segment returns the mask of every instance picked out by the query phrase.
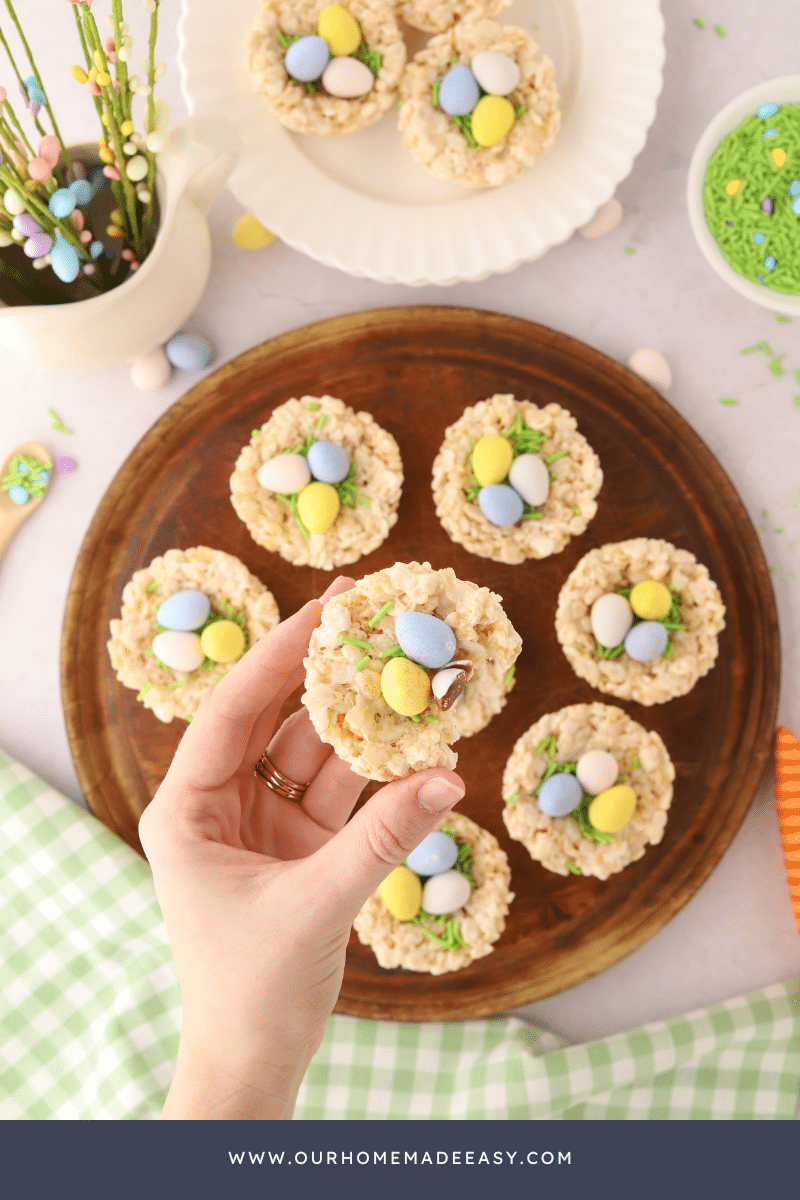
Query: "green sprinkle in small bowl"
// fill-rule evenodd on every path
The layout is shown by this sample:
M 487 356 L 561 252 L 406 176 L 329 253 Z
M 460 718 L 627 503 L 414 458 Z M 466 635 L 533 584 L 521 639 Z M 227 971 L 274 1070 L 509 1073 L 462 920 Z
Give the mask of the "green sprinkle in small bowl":
M 752 153 L 740 143 L 738 157 L 732 141 L 725 144 L 730 147 L 731 179 L 723 181 L 720 171 L 719 143 L 767 103 L 800 106 L 800 74 L 766 81 L 737 96 L 714 117 L 700 137 L 689 166 L 687 185 L 688 212 L 692 230 L 702 254 L 724 282 L 758 305 L 787 316 L 800 316 L 800 215 L 792 213 L 789 186 L 794 179 L 800 180 L 800 138 L 772 131 L 773 125 L 781 129 L 780 111 L 773 120 L 752 120 Z M 772 198 L 774 213 L 761 209 L 762 192 Z M 774 148 L 785 151 L 786 159 L 778 167 L 771 157 Z M 756 174 L 749 178 L 745 158 Z M 763 282 L 754 277 L 757 272 L 764 276 Z M 707 176 L 711 192 L 705 194 Z M 706 209 L 710 195 L 713 208 Z M 732 190 L 726 194 L 726 183 Z

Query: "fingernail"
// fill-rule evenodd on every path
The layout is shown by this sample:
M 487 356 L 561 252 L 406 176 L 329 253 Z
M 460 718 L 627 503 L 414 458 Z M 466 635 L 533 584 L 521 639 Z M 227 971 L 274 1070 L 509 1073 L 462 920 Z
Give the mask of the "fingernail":
M 343 576 L 338 576 L 326 590 L 319 599 L 320 603 L 324 604 L 335 595 L 340 593 L 343 590 L 348 590 L 353 586 L 355 581 L 349 577 Z M 348 589 L 343 589 L 339 586 L 345 581 L 348 585 Z
M 427 780 L 418 791 L 418 800 L 422 808 L 431 813 L 439 813 L 463 798 L 465 792 L 463 788 L 454 784 L 446 778 L 439 777 Z

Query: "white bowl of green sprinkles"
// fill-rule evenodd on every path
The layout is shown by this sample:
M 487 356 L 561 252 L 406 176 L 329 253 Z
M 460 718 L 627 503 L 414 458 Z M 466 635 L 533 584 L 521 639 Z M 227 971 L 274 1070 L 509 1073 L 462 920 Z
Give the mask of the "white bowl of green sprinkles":
M 766 81 L 744 92 L 724 107 L 709 123 L 696 146 L 688 171 L 687 193 L 690 224 L 700 250 L 721 279 L 752 302 L 787 316 L 800 315 L 800 74 Z

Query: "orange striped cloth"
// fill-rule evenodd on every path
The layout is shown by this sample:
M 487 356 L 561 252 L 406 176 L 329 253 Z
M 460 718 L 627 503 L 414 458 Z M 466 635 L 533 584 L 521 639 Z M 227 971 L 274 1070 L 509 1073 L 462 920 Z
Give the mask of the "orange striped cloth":
M 800 931 L 800 741 L 787 728 L 779 727 L 776 734 L 774 759 L 775 763 L 775 792 L 780 829 L 785 859 L 790 894 L 797 923 Z

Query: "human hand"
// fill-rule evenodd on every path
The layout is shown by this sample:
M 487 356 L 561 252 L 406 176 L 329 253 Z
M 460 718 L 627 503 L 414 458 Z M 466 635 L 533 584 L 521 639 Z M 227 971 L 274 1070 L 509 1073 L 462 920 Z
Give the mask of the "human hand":
M 465 793 L 456 773 L 436 767 L 384 786 L 348 821 L 366 780 L 354 774 L 316 735 L 304 708 L 273 733 L 282 703 L 304 681 L 303 658 L 325 601 L 354 585 L 352 579 L 337 578 L 319 601 L 312 601 L 261 639 L 213 690 L 207 693 L 180 744 L 165 779 L 140 820 L 139 831 L 173 949 L 183 995 L 183 1025 L 176 1074 L 162 1115 L 167 1118 L 272 1119 L 291 1117 L 299 1085 L 322 1036 L 340 988 L 350 926 L 366 899 Z M 271 760 L 285 776 L 308 786 L 300 805 L 271 791 L 253 769 L 266 746 Z

